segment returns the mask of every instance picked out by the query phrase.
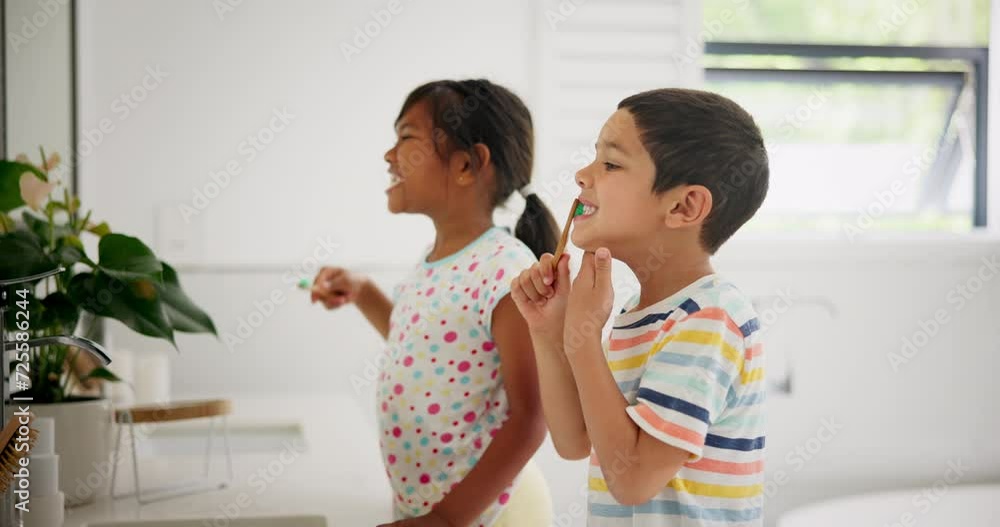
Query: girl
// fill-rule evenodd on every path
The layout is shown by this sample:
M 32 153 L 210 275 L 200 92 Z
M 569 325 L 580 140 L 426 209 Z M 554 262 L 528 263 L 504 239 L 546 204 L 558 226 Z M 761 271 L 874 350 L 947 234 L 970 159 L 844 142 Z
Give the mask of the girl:
M 552 523 L 548 490 L 538 470 L 528 462 L 545 437 L 533 350 L 525 322 L 508 295 L 512 278 L 536 262 L 537 256 L 555 249 L 558 225 L 529 185 L 533 160 L 533 129 L 529 110 L 511 91 L 485 80 L 431 82 L 415 89 L 406 99 L 395 123 L 397 142 L 383 157 L 389 165 L 388 209 L 393 213 L 418 213 L 430 217 L 437 233 L 433 245 L 389 299 L 367 278 L 339 268 L 322 268 L 314 282 L 311 299 L 332 310 L 352 301 L 387 341 L 388 365 L 380 376 L 376 395 L 383 461 L 394 492 L 395 527 L 546 526 Z M 493 211 L 517 190 L 526 198 L 526 208 L 515 229 L 516 237 L 493 225 Z

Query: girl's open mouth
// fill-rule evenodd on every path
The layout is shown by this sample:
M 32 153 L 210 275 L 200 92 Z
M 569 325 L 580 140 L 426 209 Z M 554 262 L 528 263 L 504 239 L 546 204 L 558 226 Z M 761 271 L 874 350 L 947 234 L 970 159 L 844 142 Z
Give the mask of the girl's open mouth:
M 387 193 L 394 188 L 398 186 L 403 183 L 403 179 L 396 174 L 390 172 L 390 184 L 385 190 Z

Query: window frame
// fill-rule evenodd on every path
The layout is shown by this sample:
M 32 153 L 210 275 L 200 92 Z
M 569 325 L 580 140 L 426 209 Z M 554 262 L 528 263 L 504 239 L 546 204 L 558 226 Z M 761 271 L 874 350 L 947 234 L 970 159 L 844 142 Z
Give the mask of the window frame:
M 710 42 L 704 43 L 704 54 L 721 56 L 754 55 L 791 56 L 805 58 L 912 58 L 932 60 L 962 60 L 972 65 L 972 84 L 975 112 L 975 157 L 974 164 L 972 225 L 974 229 L 988 227 L 988 114 L 989 78 L 989 47 L 975 47 L 898 46 L 798 44 L 755 42 Z M 755 82 L 789 79 L 806 80 L 822 78 L 826 80 L 851 80 L 875 83 L 890 83 L 905 79 L 936 83 L 953 84 L 960 78 L 964 86 L 965 74 L 958 72 L 840 70 L 705 67 L 705 80 L 735 80 Z M 949 112 L 954 113 L 955 109 L 953 104 Z

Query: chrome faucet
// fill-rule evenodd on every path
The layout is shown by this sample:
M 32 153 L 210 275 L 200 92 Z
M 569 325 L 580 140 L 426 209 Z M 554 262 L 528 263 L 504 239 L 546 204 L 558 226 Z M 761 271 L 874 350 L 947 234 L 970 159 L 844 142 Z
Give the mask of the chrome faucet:
M 9 364 L 6 359 L 6 352 L 18 349 L 23 350 L 58 344 L 72 346 L 90 353 L 105 367 L 112 361 L 100 345 L 86 338 L 69 335 L 39 337 L 25 341 L 7 341 L 5 322 L 4 318 L 8 303 L 6 286 L 43 279 L 64 271 L 63 266 L 50 271 L 30 276 L 12 279 L 0 280 L 0 429 L 4 426 L 13 415 L 14 406 L 11 402 Z M 18 516 L 14 500 L 14 484 L 0 498 L 0 526 L 18 526 L 22 525 Z

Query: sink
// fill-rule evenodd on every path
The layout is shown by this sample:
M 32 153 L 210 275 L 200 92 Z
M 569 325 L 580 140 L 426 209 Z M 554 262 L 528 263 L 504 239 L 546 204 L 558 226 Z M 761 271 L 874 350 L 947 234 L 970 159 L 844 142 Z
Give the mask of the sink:
M 226 527 L 326 527 L 327 523 L 325 517 L 313 515 L 299 515 L 297 516 L 264 516 L 237 518 L 225 521 Z M 152 520 L 135 520 L 91 522 L 84 525 L 84 527 L 203 527 L 215 525 L 219 518 L 191 518 L 189 519 Z

